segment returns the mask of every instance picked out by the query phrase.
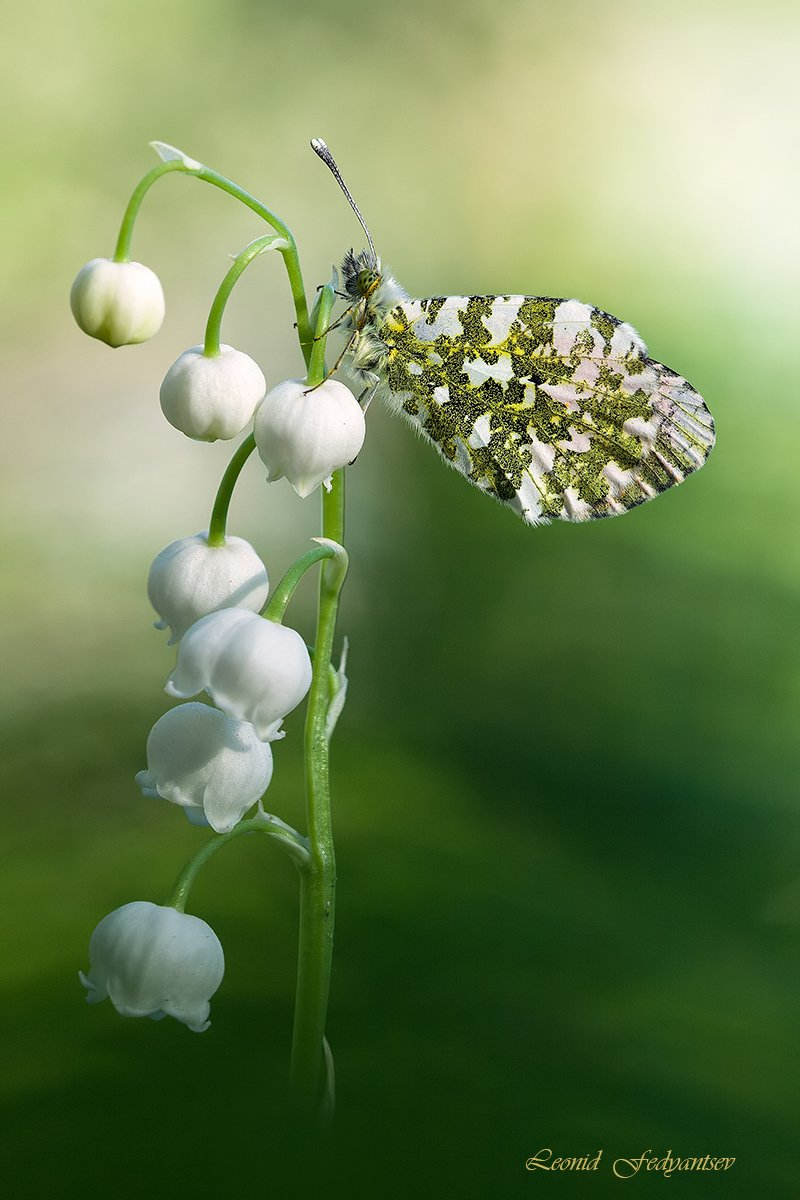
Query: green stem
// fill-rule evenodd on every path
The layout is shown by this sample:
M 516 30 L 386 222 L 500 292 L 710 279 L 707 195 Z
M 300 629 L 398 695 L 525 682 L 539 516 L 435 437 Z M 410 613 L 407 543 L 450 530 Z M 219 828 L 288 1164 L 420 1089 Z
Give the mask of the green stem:
M 326 559 L 337 559 L 341 576 L 338 586 L 340 588 L 348 567 L 348 556 L 342 545 L 325 542 L 321 539 L 313 539 L 319 544 L 295 561 L 283 577 L 275 589 L 271 598 L 262 611 L 264 617 L 277 623 L 281 623 L 290 599 L 304 574 L 319 561 Z
M 342 576 L 335 562 L 326 562 L 322 573 L 312 681 L 309 697 L 305 733 L 307 816 L 311 861 L 308 869 L 300 871 L 300 929 L 295 1017 L 290 1083 L 296 1112 L 302 1120 L 317 1123 L 322 1085 L 323 1044 L 332 964 L 336 876 L 329 778 L 329 753 L 326 724 L 329 696 L 329 674 Z M 339 541 L 344 532 L 344 470 L 334 472 L 332 491 L 323 495 L 323 529 L 326 537 Z
M 308 372 L 307 381 L 310 387 L 317 387 L 326 377 L 325 360 L 326 338 L 330 323 L 330 315 L 336 300 L 335 288 L 336 284 L 336 275 L 321 290 L 314 307 L 315 321 L 314 325 L 315 335 L 310 357 L 307 361 Z
M 289 280 L 296 314 L 299 340 L 306 365 L 310 362 L 313 338 L 297 248 L 294 237 L 288 227 L 264 204 L 241 187 L 212 169 L 180 155 L 159 164 L 146 174 L 133 192 L 122 221 L 114 257 L 117 262 L 128 261 L 134 224 L 144 198 L 152 185 L 165 174 L 177 172 L 190 175 L 221 189 L 248 207 L 273 227 L 286 242 L 286 247 L 278 248 L 283 258 Z
M 208 358 L 220 354 L 220 332 L 223 313 L 234 286 L 245 269 L 254 259 L 267 250 L 274 249 L 280 251 L 286 248 L 288 244 L 284 238 L 273 235 L 267 235 L 253 241 L 238 254 L 218 289 L 210 310 L 205 333 L 204 353 Z
M 310 860 L 308 868 L 300 870 L 300 901 L 298 966 L 290 1081 L 291 1096 L 296 1116 L 306 1126 L 319 1130 L 324 1114 L 323 1101 L 326 1093 L 325 1032 L 333 948 L 336 876 L 329 777 L 329 748 L 326 725 L 330 694 L 330 668 L 340 591 L 344 577 L 339 556 L 324 563 L 321 575 L 312 682 L 309 695 L 305 732 L 306 801 Z M 342 545 L 344 536 L 344 469 L 333 472 L 331 492 L 322 492 L 322 522 L 324 538 Z M 330 309 L 335 298 L 330 283 L 323 290 L 317 310 L 315 351 L 307 379 L 313 387 L 324 377 L 324 330 L 328 328 Z
M 254 435 L 250 434 L 237 449 L 223 475 L 214 504 L 209 526 L 208 545 L 216 547 L 225 545 L 225 535 L 228 510 L 234 488 L 244 464 L 255 449 Z
M 124 214 L 119 233 L 113 261 L 118 262 L 127 262 L 130 258 L 130 248 L 135 222 L 140 208 L 145 196 L 153 184 L 166 174 L 177 171 L 186 172 L 187 168 L 183 160 L 172 160 L 158 164 L 146 173 L 133 192 Z
M 309 861 L 308 841 L 290 826 L 272 815 L 261 812 L 254 817 L 240 822 L 229 833 L 217 835 L 203 846 L 184 867 L 175 883 L 171 896 L 166 903 L 181 912 L 185 911 L 186 901 L 197 874 L 211 856 L 235 838 L 243 834 L 255 832 L 266 832 L 283 847 L 300 869 L 307 868 Z

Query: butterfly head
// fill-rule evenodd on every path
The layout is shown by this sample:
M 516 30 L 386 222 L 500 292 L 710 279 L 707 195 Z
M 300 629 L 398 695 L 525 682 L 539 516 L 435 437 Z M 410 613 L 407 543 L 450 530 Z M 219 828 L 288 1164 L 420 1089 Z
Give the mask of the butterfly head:
M 369 299 L 381 285 L 382 277 L 380 259 L 370 251 L 364 251 L 356 255 L 352 249 L 344 255 L 341 271 L 344 288 L 347 295 L 353 302 Z
M 341 273 L 345 293 L 355 311 L 354 324 L 359 328 L 384 313 L 400 300 L 406 297 L 405 291 L 392 276 L 384 272 L 370 233 L 352 197 L 326 144 L 320 139 L 314 138 L 311 143 L 313 149 L 333 174 L 352 208 L 366 236 L 369 248 L 356 254 L 353 248 L 345 254 L 342 264 Z

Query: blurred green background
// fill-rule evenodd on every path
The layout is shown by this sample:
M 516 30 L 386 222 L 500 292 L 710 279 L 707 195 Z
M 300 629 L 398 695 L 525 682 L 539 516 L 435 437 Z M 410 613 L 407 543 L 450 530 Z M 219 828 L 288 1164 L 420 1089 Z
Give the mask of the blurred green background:
M 798 12 L 794 4 L 680 0 L 663 8 L 630 2 L 488 0 L 266 2 L 46 0 L 4 8 L 0 76 L 5 102 L 2 208 L 4 320 L 2 587 L 4 813 L 0 969 L 2 1194 L 17 1197 L 311 1195 L 311 1183 L 293 1183 L 281 1132 L 293 988 L 296 898 L 292 868 L 267 844 L 238 841 L 205 870 L 192 905 L 221 935 L 229 965 L 207 1035 L 87 1008 L 77 978 L 95 922 L 129 899 L 163 899 L 181 864 L 205 838 L 174 809 L 142 799 L 133 784 L 173 657 L 152 627 L 143 581 L 157 550 L 203 527 L 230 447 L 191 444 L 162 421 L 156 391 L 168 364 L 201 336 L 208 305 L 232 253 L 261 231 L 253 215 L 195 181 L 170 176 L 148 198 L 133 251 L 161 275 L 169 317 L 154 342 L 113 352 L 77 333 L 66 306 L 70 281 L 84 260 L 111 253 L 124 202 L 152 159 L 148 139 L 171 141 L 256 192 L 293 226 L 310 290 L 361 234 L 336 186 L 306 145 L 314 134 L 329 140 L 385 259 L 413 294 L 515 292 L 580 297 L 635 323 L 655 355 L 697 385 L 717 418 L 719 444 L 707 468 L 678 490 L 618 521 L 530 530 L 447 471 L 404 425 L 372 406 L 367 447 L 349 477 L 350 575 L 341 626 L 351 641 L 351 694 L 333 755 L 340 901 L 329 1033 L 340 1082 L 337 1145 L 312 1193 L 361 1197 L 618 1195 L 610 1161 L 644 1152 L 737 1156 L 732 1172 L 671 1178 L 673 1194 L 796 1197 L 800 962 L 800 810 L 796 801 L 798 688 L 797 383 Z M 223 335 L 258 358 L 272 383 L 301 368 L 281 264 L 263 259 L 241 281 Z M 275 579 L 317 529 L 316 501 L 300 502 L 251 463 L 233 503 L 231 530 L 255 541 Z M 300 717 L 278 750 L 271 806 L 300 822 Z M 532 1176 L 523 1162 L 544 1146 L 562 1155 L 604 1154 L 595 1175 Z M 312 589 L 298 598 L 295 619 L 311 637 Z M 627 1187 L 659 1188 L 653 1173 Z

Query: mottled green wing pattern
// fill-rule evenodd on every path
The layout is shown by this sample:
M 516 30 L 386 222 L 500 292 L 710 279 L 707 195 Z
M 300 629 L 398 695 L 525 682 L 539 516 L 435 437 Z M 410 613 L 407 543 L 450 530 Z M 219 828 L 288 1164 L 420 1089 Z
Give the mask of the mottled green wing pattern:
M 556 519 L 576 521 L 620 514 L 671 487 L 702 466 L 714 442 L 713 421 L 700 396 L 684 379 L 646 355 L 646 347 L 633 327 L 578 300 L 507 296 L 407 299 L 394 306 L 374 331 L 386 348 L 379 393 L 435 445 L 444 458 L 478 487 L 511 507 L 526 521 L 534 525 Z

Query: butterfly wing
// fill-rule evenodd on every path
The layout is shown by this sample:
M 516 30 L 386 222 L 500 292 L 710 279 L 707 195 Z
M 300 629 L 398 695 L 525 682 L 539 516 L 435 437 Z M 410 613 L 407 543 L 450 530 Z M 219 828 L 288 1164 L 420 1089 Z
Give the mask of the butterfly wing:
M 643 341 L 631 326 L 581 301 L 515 296 L 404 299 L 386 314 L 376 332 L 386 349 L 378 391 L 472 483 L 509 506 L 531 525 L 557 519 L 577 521 L 620 514 L 676 484 L 703 464 L 714 443 L 714 423 L 700 395 L 681 377 L 647 356 Z

